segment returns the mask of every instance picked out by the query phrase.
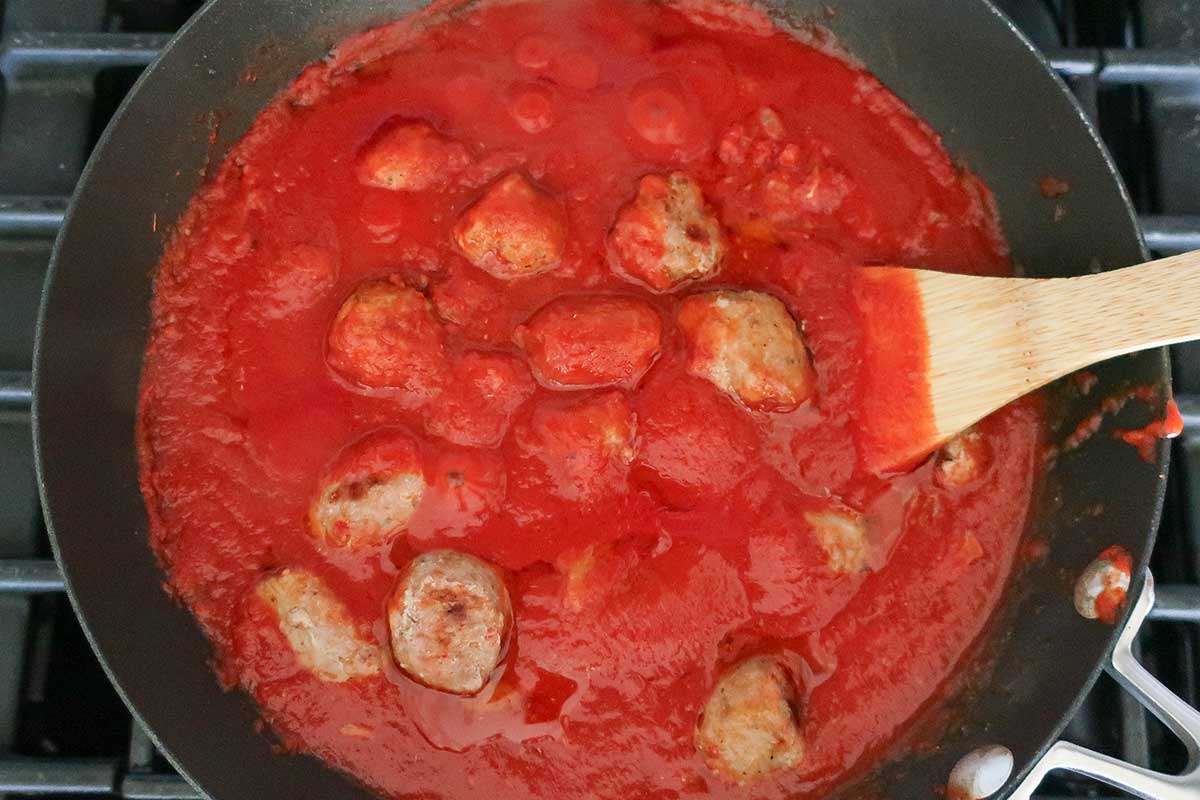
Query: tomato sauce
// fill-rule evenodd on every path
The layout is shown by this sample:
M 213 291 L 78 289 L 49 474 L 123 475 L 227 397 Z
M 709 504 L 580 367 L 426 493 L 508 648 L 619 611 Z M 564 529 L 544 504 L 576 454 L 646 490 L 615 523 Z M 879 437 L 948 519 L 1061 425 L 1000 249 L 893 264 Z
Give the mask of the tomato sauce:
M 1061 455 L 1078 449 L 1099 431 L 1107 418 L 1117 415 L 1134 399 L 1148 404 L 1156 402 L 1159 396 L 1158 389 L 1153 386 L 1133 386 L 1102 399 L 1097 410 L 1085 416 L 1063 440 L 1060 444 L 1047 446 L 1043 455 L 1044 461 L 1052 461 Z M 1149 462 L 1153 456 L 1154 443 L 1160 438 L 1173 438 L 1182 432 L 1182 419 L 1173 400 L 1168 400 L 1164 420 L 1134 431 L 1117 430 L 1113 436 L 1134 446 L 1145 461 Z M 1084 377 L 1083 382 L 1089 393 L 1093 383 Z
M 1175 400 L 1172 398 L 1167 401 L 1163 418 L 1136 429 L 1126 429 L 1115 431 L 1114 436 L 1135 447 L 1144 462 L 1152 464 L 1159 440 L 1177 438 L 1183 431 L 1184 424 L 1181 413 Z
M 867 268 L 859 270 L 852 289 L 855 304 L 861 315 L 864 342 L 899 343 L 898 347 L 882 346 L 864 350 L 856 403 L 865 422 L 857 431 L 857 444 L 864 463 L 871 468 L 895 471 L 895 464 L 910 466 L 926 454 L 925 446 L 937 439 L 928 373 L 929 359 L 924 314 L 916 278 L 912 273 Z
M 436 25 L 397 24 L 348 41 L 270 104 L 205 187 L 175 232 L 157 278 L 139 421 L 143 488 L 152 520 L 152 540 L 176 597 L 191 608 L 213 643 L 221 679 L 250 693 L 287 749 L 312 753 L 385 795 L 439 797 L 791 797 L 823 793 L 880 755 L 953 673 L 999 601 L 1021 537 L 1035 480 L 1040 411 L 1035 399 L 1013 404 L 978 424 L 990 456 L 970 483 L 945 485 L 933 459 L 904 475 L 876 477 L 856 445 L 864 335 L 849 279 L 861 265 L 897 264 L 1001 276 L 1011 269 L 987 187 L 946 155 L 937 136 L 882 84 L 818 37 L 805 43 L 748 9 L 596 0 L 484 5 Z M 446 694 L 412 681 L 386 658 L 378 674 L 330 684 L 301 668 L 255 586 L 269 571 L 298 566 L 320 577 L 365 636 L 387 653 L 386 601 L 402 569 L 416 553 L 441 548 L 466 551 L 500 568 L 512 599 L 513 632 L 502 666 L 476 697 Z M 793 409 L 753 410 L 689 371 L 687 346 L 675 318 L 682 298 L 712 288 L 754 289 L 780 299 L 800 325 L 816 377 L 813 395 Z M 778 655 L 796 683 L 804 758 L 743 788 L 712 771 L 695 749 L 696 718 L 728 665 L 760 652 Z M 694 178 L 718 216 L 728 245 L 717 274 L 667 293 L 616 274 L 606 254 L 607 234 L 644 174 L 677 170 Z M 406 529 L 394 542 L 347 549 L 313 537 L 308 514 L 322 478 L 347 448 L 378 429 L 407 432 L 427 488 Z M 330 366 L 330 331 L 346 298 L 369 281 L 392 281 L 427 298 L 429 360 L 406 389 L 360 386 Z M 557 267 L 513 279 L 472 265 L 455 242 L 460 220 L 502 174 L 519 173 L 562 213 L 541 244 L 564 247 Z M 575 369 L 532 373 L 516 338 L 543 346 L 543 333 L 569 327 L 569 317 L 533 318 L 553 299 L 598 293 L 639 300 L 634 320 L 658 314 L 654 342 L 615 329 L 604 355 Z M 363 151 L 399 119 L 427 122 L 437 133 L 421 141 L 440 167 L 417 173 L 425 189 L 404 192 L 362 181 Z M 862 568 L 834 569 L 814 531 L 813 514 L 835 505 L 862 520 L 868 535 Z M 573 407 L 632 420 L 621 456 L 595 454 Z M 617 374 L 609 387 L 559 384 Z M 914 335 L 908 316 L 893 315 L 896 336 Z M 625 359 L 622 342 L 658 355 Z

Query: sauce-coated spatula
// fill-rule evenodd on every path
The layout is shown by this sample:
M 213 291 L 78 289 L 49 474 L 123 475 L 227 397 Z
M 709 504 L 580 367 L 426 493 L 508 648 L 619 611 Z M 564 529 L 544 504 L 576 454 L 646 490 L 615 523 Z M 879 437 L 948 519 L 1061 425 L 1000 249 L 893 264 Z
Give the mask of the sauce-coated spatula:
M 866 328 L 865 359 L 860 396 L 863 412 L 859 439 L 869 466 L 882 473 L 906 467 L 999 407 L 1063 375 L 1114 356 L 1200 337 L 1200 250 L 1102 274 L 1058 279 L 1031 279 L 976 277 L 894 267 L 864 267 L 855 276 L 854 293 Z

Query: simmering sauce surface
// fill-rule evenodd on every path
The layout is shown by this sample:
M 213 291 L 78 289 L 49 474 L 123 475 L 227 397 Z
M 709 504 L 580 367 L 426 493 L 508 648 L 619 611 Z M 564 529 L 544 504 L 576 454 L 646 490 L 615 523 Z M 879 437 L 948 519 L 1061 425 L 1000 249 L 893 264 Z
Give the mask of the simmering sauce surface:
M 222 680 L 249 691 L 287 748 L 312 753 L 387 795 L 433 797 L 788 797 L 824 791 L 881 752 L 931 699 L 982 631 L 1008 576 L 1032 494 L 1039 413 L 1033 400 L 1009 406 L 908 475 L 876 477 L 862 464 L 856 439 L 863 331 L 849 277 L 863 264 L 899 264 L 994 275 L 1011 272 L 988 189 L 945 154 L 936 135 L 875 79 L 824 44 L 806 44 L 745 9 L 731 13 L 617 0 L 559 0 L 479 7 L 432 26 L 401 24 L 352 39 L 269 106 L 198 197 L 173 237 L 157 281 L 139 421 L 143 487 L 170 588 L 194 612 L 213 643 Z M 465 552 L 486 575 L 482 604 L 506 589 L 510 615 L 488 630 L 501 661 L 476 694 L 467 674 L 455 693 L 434 689 L 444 663 L 419 674 L 389 642 L 389 603 L 418 553 Z M 696 729 L 721 676 L 760 655 L 784 698 L 785 758 L 755 774 L 725 766 Z M 286 607 L 286 591 L 319 595 L 351 649 L 310 637 L 314 611 Z M 764 328 L 791 336 L 771 351 L 737 339 Z M 740 328 L 724 316 L 750 296 L 755 323 Z M 655 214 L 688 206 L 666 234 Z M 379 502 L 381 518 L 354 518 L 363 502 Z

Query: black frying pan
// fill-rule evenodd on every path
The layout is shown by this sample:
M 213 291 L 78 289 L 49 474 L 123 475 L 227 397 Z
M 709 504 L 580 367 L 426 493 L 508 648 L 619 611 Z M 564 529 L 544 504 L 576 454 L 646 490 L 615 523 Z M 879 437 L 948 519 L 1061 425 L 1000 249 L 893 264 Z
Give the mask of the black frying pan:
M 147 542 L 147 520 L 137 482 L 134 419 L 154 267 L 162 254 L 165 231 L 181 214 L 200 182 L 205 164 L 216 164 L 271 97 L 301 69 L 342 37 L 417 9 L 421 0 L 211 0 L 139 81 L 92 156 L 59 239 L 44 296 L 36 354 L 34 421 L 41 491 L 54 546 L 85 629 L 118 690 L 182 773 L 215 798 L 368 797 L 366 793 L 312 759 L 274 755 L 267 737 L 254 733 L 255 711 L 246 696 L 221 691 L 208 664 L 209 647 L 186 610 L 169 600 Z M 944 135 L 949 152 L 967 162 L 994 188 L 1015 258 L 1033 277 L 1082 274 L 1095 262 L 1110 268 L 1139 262 L 1144 254 L 1129 202 L 1109 159 L 1065 88 L 1020 34 L 983 0 L 765 0 L 787 21 L 818 17 L 874 72 Z M 967 689 L 922 739 L 933 744 L 886 757 L 864 790 L 883 784 L 890 798 L 931 798 L 959 756 L 978 745 L 1000 743 L 1013 750 L 1018 767 L 1011 785 L 1055 737 L 1097 675 L 1114 639 L 1114 630 L 1078 617 L 1069 598 L 1074 576 L 1105 547 L 1121 543 L 1133 553 L 1140 577 L 1150 550 L 1164 490 L 1167 447 L 1160 445 L 1153 464 L 1142 463 L 1132 449 L 1101 434 L 1058 461 L 1045 478 L 1030 531 L 1050 541 L 1049 558 L 1015 579 L 997 619 L 971 660 L 983 676 Z M 1093 410 L 1103 395 L 1131 383 L 1169 386 L 1166 353 L 1156 350 L 1098 367 L 1100 386 L 1083 400 L 1050 390 L 1050 419 L 1068 427 Z M 1036 185 L 1047 174 L 1068 180 L 1067 215 L 1057 223 Z M 208 141 L 213 122 L 220 123 L 215 143 Z M 257 81 L 241 80 L 252 69 Z

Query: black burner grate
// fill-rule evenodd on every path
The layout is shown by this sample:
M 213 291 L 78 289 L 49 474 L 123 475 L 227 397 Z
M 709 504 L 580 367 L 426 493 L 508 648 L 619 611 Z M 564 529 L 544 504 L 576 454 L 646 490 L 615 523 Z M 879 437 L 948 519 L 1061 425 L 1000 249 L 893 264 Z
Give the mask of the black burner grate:
M 0 74 L 3 78 L 0 112 L 0 644 L 0 796 L 182 798 L 199 796 L 171 770 L 121 704 L 96 663 L 62 593 L 61 575 L 50 559 L 35 492 L 29 427 L 30 375 L 34 318 L 51 245 L 87 153 L 137 74 L 201 2 L 187 0 L 0 0 Z M 1194 0 L 1001 0 L 1000 4 L 1048 55 L 1100 128 L 1135 198 L 1150 248 L 1162 254 L 1200 248 L 1200 9 Z M 1200 594 L 1200 436 L 1185 436 L 1176 442 L 1166 511 L 1154 561 L 1160 598 L 1139 644 L 1146 665 L 1193 705 L 1199 697 Z M 1182 768 L 1186 755 L 1179 744 L 1107 677 L 1097 687 L 1067 732 L 1071 740 L 1166 772 Z M 1175 348 L 1176 392 L 1188 426 L 1200 431 L 1200 345 Z M 1043 786 L 1041 798 L 1112 797 L 1111 791 L 1080 779 L 1054 776 Z

